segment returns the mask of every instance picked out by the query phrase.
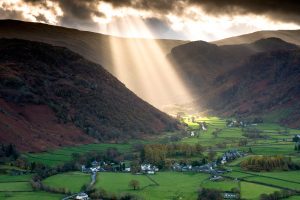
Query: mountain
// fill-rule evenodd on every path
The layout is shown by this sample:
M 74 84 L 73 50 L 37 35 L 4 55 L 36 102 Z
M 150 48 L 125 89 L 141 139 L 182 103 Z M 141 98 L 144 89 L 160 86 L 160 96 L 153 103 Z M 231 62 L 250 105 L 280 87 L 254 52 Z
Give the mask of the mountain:
M 81 55 L 91 61 L 101 65 L 109 72 L 116 77 L 128 87 L 132 91 L 140 97 L 158 107 L 162 107 L 164 104 L 175 103 L 173 102 L 165 102 L 161 105 L 161 101 L 165 101 L 163 97 L 165 94 L 158 93 L 157 89 L 155 97 L 149 96 L 146 90 L 141 82 L 144 76 L 146 77 L 150 75 L 146 71 L 151 69 L 155 67 L 157 68 L 165 64 L 164 58 L 170 51 L 174 47 L 186 43 L 186 41 L 158 39 L 157 40 L 151 39 L 125 38 L 115 37 L 97 33 L 61 27 L 38 23 L 27 22 L 12 20 L 0 20 L 0 38 L 14 38 L 42 42 L 57 46 L 65 47 Z M 143 64 L 152 65 L 150 69 L 144 69 Z M 172 99 L 176 100 L 176 95 Z M 161 56 L 157 59 L 157 55 Z
M 226 72 L 238 67 L 244 63 L 249 57 L 257 53 L 261 52 L 265 52 L 277 50 L 281 49 L 294 49 L 298 48 L 296 45 L 286 42 L 278 38 L 270 38 L 266 39 L 262 39 L 249 44 L 230 45 L 226 45 L 218 46 L 217 45 L 202 41 L 198 41 L 192 42 L 174 47 L 171 51 L 169 57 L 178 69 L 188 82 L 191 87 L 196 89 L 203 88 L 212 83 L 216 77 Z
M 300 87 L 300 50 L 298 46 L 284 41 L 278 38 L 269 38 L 265 39 L 261 39 L 250 44 L 226 45 L 219 46 L 201 41 L 194 42 L 179 46 L 172 49 L 170 57 L 176 63 L 178 68 L 189 78 L 187 82 L 194 90 L 198 97 L 197 103 L 202 109 L 206 109 L 215 114 L 223 116 L 239 116 L 243 117 L 256 116 L 264 116 L 273 117 L 274 119 L 292 127 L 299 127 L 300 117 L 299 109 Z
M 43 43 L 14 39 L 0 39 L 0 141 L 4 143 L 14 143 L 20 150 L 33 151 L 38 151 L 59 146 L 87 143 L 95 141 L 121 141 L 131 138 L 141 138 L 164 131 L 177 129 L 177 122 L 173 119 L 150 105 L 139 98 L 102 67 L 63 47 L 54 46 Z
M 251 43 L 260 39 L 263 39 L 273 37 L 279 38 L 287 42 L 292 43 L 298 45 L 300 45 L 300 30 L 279 30 L 277 31 L 259 31 L 251 33 L 233 37 L 227 38 L 220 40 L 212 42 L 213 43 L 219 45 L 231 45 L 236 44 Z
M 111 73 L 114 73 L 114 64 L 111 49 L 110 41 L 114 39 L 114 40 L 118 40 L 120 46 L 124 46 L 125 42 L 126 43 L 132 44 L 138 41 L 142 43 L 146 43 L 149 41 L 154 41 L 158 43 L 161 48 L 164 55 L 167 55 L 173 47 L 186 43 L 186 41 L 176 40 L 159 39 L 155 40 L 149 39 L 137 39 L 123 38 L 106 35 L 98 33 L 85 31 L 57 26 L 39 23 L 27 22 L 15 20 L 0 20 L 0 38 L 14 38 L 35 41 L 51 44 L 56 46 L 60 46 L 65 47 L 76 53 L 80 54 L 87 59 L 98 64 L 102 65 L 105 69 Z M 124 49 L 125 54 L 128 49 Z

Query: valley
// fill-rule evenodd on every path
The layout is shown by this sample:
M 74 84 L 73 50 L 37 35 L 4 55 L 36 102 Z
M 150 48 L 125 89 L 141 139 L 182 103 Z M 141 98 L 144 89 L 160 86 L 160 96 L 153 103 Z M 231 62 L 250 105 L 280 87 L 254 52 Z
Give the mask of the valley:
M 297 199 L 299 194 L 300 182 L 298 171 L 276 169 L 269 172 L 265 171 L 258 172 L 241 169 L 241 162 L 255 156 L 271 156 L 276 155 L 290 158 L 292 162 L 300 163 L 299 152 L 295 151 L 295 144 L 292 140 L 295 135 L 299 134 L 299 130 L 283 127 L 277 124 L 265 122 L 256 124 L 254 123 L 248 124 L 248 128 L 254 128 L 260 131 L 264 137 L 256 138 L 249 138 L 245 136 L 245 127 L 232 127 L 227 125 L 232 119 L 224 119 L 216 117 L 199 117 L 195 115 L 187 115 L 180 118 L 188 125 L 187 130 L 184 134 L 179 132 L 167 133 L 158 138 L 154 138 L 146 141 L 136 140 L 118 144 L 91 144 L 74 147 L 66 147 L 41 153 L 23 153 L 19 159 L 23 159 L 30 163 L 39 163 L 50 169 L 80 158 L 71 155 L 78 154 L 90 156 L 88 152 L 105 152 L 111 148 L 123 155 L 116 159 L 132 168 L 132 163 L 136 161 L 135 155 L 140 161 L 141 157 L 139 145 L 165 144 L 190 145 L 201 144 L 203 149 L 188 156 L 175 155 L 167 156 L 165 162 L 170 164 L 164 166 L 153 175 L 130 172 L 110 171 L 111 170 L 97 172 L 97 179 L 93 187 L 102 195 L 119 197 L 123 195 L 128 194 L 147 199 L 196 199 L 200 188 L 215 189 L 225 192 L 235 191 L 243 199 L 261 199 L 261 194 L 269 194 L 279 191 L 291 191 L 291 199 Z M 83 186 L 91 181 L 88 173 L 82 173 L 79 166 L 74 171 L 66 172 L 57 172 L 43 180 L 43 184 L 54 189 L 47 195 L 47 199 L 57 199 L 61 194 L 55 194 L 59 191 L 74 193 L 82 191 Z M 203 172 L 195 172 L 187 170 L 181 171 L 174 171 L 172 167 L 174 163 L 182 163 L 186 165 L 201 162 L 204 158 L 208 160 L 218 160 L 227 150 L 237 150 L 243 152 L 247 155 L 224 164 L 220 164 L 220 169 L 228 169 L 226 173 L 220 175 L 223 179 L 211 181 L 212 174 Z M 6 169 L 8 174 L 0 176 L 1 184 L 5 185 L 0 193 L 12 197 L 9 199 L 21 199 L 19 195 L 31 195 L 34 200 L 34 195 L 46 195 L 46 192 L 34 192 L 28 180 L 36 174 L 29 168 L 24 170 L 25 175 L 16 175 L 12 176 L 10 170 Z M 127 184 L 132 180 L 138 180 L 140 189 L 134 190 Z M 200 128 L 201 122 L 206 124 L 207 130 Z M 3 169 L 10 168 L 7 166 L 2 166 Z M 218 134 L 213 133 L 218 130 Z M 215 152 L 212 156 L 210 152 Z M 16 170 L 21 170 L 17 166 Z
M 300 200 L 300 63 L 299 30 L 260 31 L 210 42 L 164 39 L 127 38 L 39 23 L 5 19 L 0 21 L 0 200 L 57 199 L 150 200 L 217 200 L 230 199 L 253 200 Z M 128 21 L 126 29 L 130 30 L 136 26 L 145 34 L 151 34 L 143 20 L 132 20 L 125 17 Z

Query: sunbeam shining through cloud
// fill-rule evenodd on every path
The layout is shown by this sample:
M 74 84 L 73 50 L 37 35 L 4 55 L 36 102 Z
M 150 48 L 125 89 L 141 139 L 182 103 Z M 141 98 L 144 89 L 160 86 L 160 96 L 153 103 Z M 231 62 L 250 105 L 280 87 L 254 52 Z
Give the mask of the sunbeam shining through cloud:
M 125 43 L 119 38 L 111 37 L 110 40 L 112 58 L 114 67 L 114 71 L 117 77 L 120 80 L 125 83 L 127 87 L 143 98 L 157 107 L 162 108 L 162 106 L 174 103 L 183 103 L 191 101 L 192 99 L 190 92 L 179 77 L 171 63 L 168 61 L 166 56 L 157 42 L 152 40 L 138 39 L 134 39 L 126 40 Z M 133 30 L 132 34 L 135 34 L 135 28 L 144 32 L 151 36 L 151 32 L 147 28 L 143 21 L 136 18 L 125 17 L 128 33 Z M 122 29 L 115 26 L 111 27 L 108 25 L 107 29 L 116 33 Z

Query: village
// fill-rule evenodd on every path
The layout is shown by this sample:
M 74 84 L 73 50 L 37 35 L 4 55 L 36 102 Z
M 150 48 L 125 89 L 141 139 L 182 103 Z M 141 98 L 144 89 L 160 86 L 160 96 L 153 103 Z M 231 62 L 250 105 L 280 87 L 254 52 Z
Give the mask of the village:
M 216 175 L 220 175 L 232 171 L 228 169 L 221 168 L 221 166 L 238 158 L 246 156 L 246 153 L 236 150 L 229 150 L 222 155 L 220 160 L 210 162 L 206 164 L 193 166 L 190 164 L 181 164 L 176 162 L 172 164 L 170 170 L 178 172 L 188 172 L 207 173 L 212 175 L 211 180 L 216 181 Z M 123 162 L 117 164 L 103 161 L 98 161 L 94 160 L 89 167 L 82 165 L 81 172 L 85 173 L 108 172 L 114 172 L 133 173 L 131 167 L 127 165 Z M 134 174 L 138 175 L 145 174 L 150 175 L 154 175 L 160 171 L 158 167 L 150 163 L 144 163 L 139 166 L 139 169 L 134 172 Z
M 181 164 L 176 162 L 171 166 L 170 170 L 176 172 L 182 172 L 205 173 L 210 174 L 209 181 L 220 181 L 224 180 L 223 174 L 231 172 L 231 169 L 225 169 L 223 166 L 227 163 L 232 161 L 238 158 L 246 156 L 246 154 L 240 151 L 236 150 L 229 150 L 221 156 L 221 159 L 217 161 L 213 161 L 203 165 L 199 165 L 193 166 L 190 164 Z M 91 173 L 92 181 L 91 186 L 96 179 L 97 173 L 113 172 L 118 173 L 132 173 L 136 175 L 154 175 L 160 171 L 158 167 L 150 163 L 146 163 L 139 165 L 138 170 L 133 173 L 131 167 L 126 165 L 127 164 L 123 162 L 119 163 L 115 163 L 102 161 L 97 161 L 95 160 L 90 163 L 90 167 L 87 167 L 84 165 L 81 166 L 81 172 L 86 173 Z M 74 196 L 76 200 L 88 200 L 89 196 L 84 192 L 81 192 Z M 236 193 L 228 192 L 223 193 L 224 199 L 237 199 L 238 195 Z

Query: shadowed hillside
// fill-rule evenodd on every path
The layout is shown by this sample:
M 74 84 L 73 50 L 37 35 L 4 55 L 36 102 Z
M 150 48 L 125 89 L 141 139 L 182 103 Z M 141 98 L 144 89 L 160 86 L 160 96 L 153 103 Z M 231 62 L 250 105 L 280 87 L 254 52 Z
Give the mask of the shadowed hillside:
M 282 49 L 295 49 L 298 47 L 296 45 L 284 42 L 283 40 L 276 38 L 267 38 L 269 39 L 264 39 L 248 44 L 233 45 L 229 45 L 217 46 L 217 45 L 202 41 L 197 41 L 178 46 L 172 49 L 171 54 L 169 56 L 178 67 L 178 69 L 188 82 L 191 87 L 196 87 L 195 89 L 199 91 L 204 88 L 208 85 L 212 83 L 217 76 L 229 71 L 240 66 L 251 56 L 257 53 L 261 52 L 265 52 L 277 50 Z
M 299 71 L 300 63 L 300 51 L 297 45 L 289 43 L 277 38 L 260 39 L 250 44 L 228 45 L 219 46 L 200 41 L 190 43 L 173 48 L 170 57 L 185 76 L 188 83 L 193 88 L 198 97 L 198 105 L 204 109 L 209 109 L 212 113 L 227 116 L 237 116 L 266 115 L 282 111 L 286 115 L 276 116 L 280 121 L 294 127 L 299 127 L 300 116 L 297 110 L 299 110 L 299 91 L 300 75 Z
M 168 130 L 173 130 L 177 128 L 177 122 L 165 114 L 161 112 L 139 98 L 99 65 L 91 62 L 65 48 L 52 46 L 46 44 L 21 40 L 0 39 L 0 98 L 1 112 L 0 135 L 1 141 L 8 143 L 16 143 L 18 147 L 24 150 L 39 150 L 56 146 L 90 142 L 95 138 L 101 141 L 116 141 L 131 138 L 138 138 Z

